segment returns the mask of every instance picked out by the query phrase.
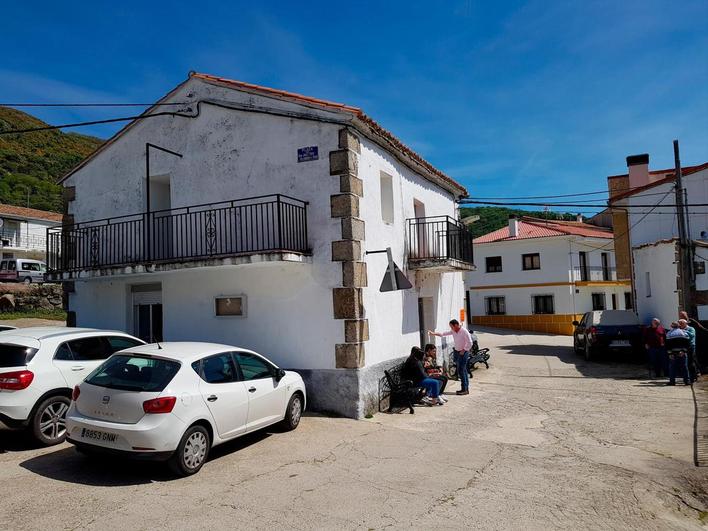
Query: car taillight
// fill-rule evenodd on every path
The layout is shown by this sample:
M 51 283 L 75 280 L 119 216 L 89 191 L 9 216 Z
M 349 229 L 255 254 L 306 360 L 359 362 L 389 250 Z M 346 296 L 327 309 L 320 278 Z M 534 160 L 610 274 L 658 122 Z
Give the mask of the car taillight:
M 590 337 L 591 341 L 595 341 L 595 337 L 594 337 L 597 333 L 598 329 L 595 327 L 593 326 L 588 329 L 588 334 Z
M 145 413 L 150 414 L 171 413 L 176 403 L 176 397 L 162 397 L 146 401 L 143 404 L 143 408 Z
M 0 374 L 0 389 L 11 390 L 19 390 L 26 389 L 32 382 L 34 378 L 34 374 L 31 371 L 25 370 L 23 371 L 19 371 Z
M 77 401 L 80 395 L 80 389 L 78 385 L 74 387 L 72 394 L 72 399 L 75 403 Z

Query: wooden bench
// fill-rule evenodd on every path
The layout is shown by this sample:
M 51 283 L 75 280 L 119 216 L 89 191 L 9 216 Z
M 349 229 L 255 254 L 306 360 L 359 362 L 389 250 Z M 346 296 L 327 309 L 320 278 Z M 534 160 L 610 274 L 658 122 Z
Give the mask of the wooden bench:
M 404 364 L 400 364 L 384 372 L 388 395 L 389 395 L 389 403 L 388 412 L 391 412 L 394 407 L 399 406 L 406 406 L 409 410 L 410 414 L 414 414 L 414 410 L 413 405 L 421 400 L 425 394 L 424 388 L 414 385 L 412 381 L 403 378 L 403 370 Z

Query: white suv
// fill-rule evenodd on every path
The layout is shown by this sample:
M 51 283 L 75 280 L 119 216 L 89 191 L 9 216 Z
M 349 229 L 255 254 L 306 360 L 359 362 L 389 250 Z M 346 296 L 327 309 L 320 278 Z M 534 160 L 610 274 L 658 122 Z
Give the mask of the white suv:
M 66 438 L 66 425 L 65 416 L 69 406 L 73 387 L 113 353 L 128 348 L 144 344 L 141 340 L 121 332 L 76 328 L 54 327 L 34 327 L 0 332 L 0 421 L 11 428 L 27 428 L 38 441 L 47 446 L 60 443 Z

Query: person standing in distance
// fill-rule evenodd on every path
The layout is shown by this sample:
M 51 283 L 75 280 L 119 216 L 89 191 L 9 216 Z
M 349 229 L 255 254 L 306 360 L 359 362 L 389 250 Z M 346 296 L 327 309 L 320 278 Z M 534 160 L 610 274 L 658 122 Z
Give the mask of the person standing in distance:
M 458 395 L 469 395 L 469 374 L 467 368 L 470 352 L 473 343 L 469 331 L 460 325 L 459 321 L 454 319 L 449 322 L 450 327 L 450 331 L 439 333 L 434 331 L 428 330 L 429 335 L 438 337 L 449 336 L 453 336 L 456 365 L 461 384 L 461 389 L 455 393 Z

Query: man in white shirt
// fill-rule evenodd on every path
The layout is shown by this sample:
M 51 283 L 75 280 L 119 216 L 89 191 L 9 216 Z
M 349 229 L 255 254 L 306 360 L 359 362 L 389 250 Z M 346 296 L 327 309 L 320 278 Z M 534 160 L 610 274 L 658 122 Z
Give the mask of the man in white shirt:
M 429 330 L 428 333 L 433 336 L 441 337 L 446 336 L 452 336 L 454 341 L 455 359 L 457 367 L 457 373 L 460 379 L 461 385 L 461 389 L 455 393 L 461 395 L 469 395 L 469 374 L 467 368 L 469 357 L 473 342 L 468 330 L 461 326 L 457 320 L 454 319 L 449 322 L 450 327 L 450 331 L 439 333 Z

